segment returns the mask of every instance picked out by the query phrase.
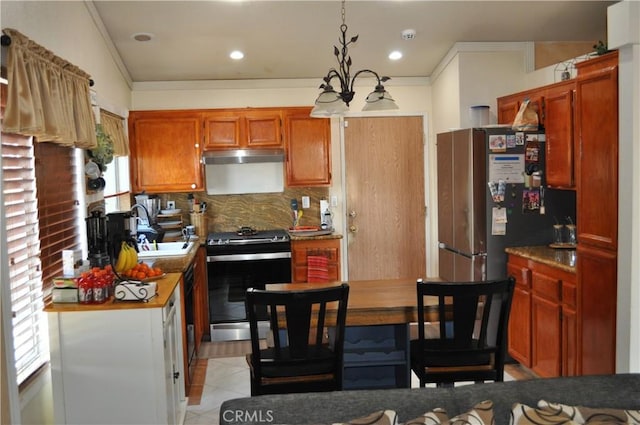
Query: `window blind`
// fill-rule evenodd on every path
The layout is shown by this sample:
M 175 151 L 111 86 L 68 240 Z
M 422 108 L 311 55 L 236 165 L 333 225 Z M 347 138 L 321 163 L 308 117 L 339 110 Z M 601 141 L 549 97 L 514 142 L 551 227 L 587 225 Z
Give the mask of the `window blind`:
M 49 292 L 53 278 L 62 274 L 62 250 L 69 250 L 80 251 L 81 247 L 79 237 L 79 209 L 78 192 L 75 181 L 78 168 L 75 159 L 75 148 L 68 147 L 52 143 L 35 143 L 36 175 L 38 198 L 38 217 L 40 233 L 40 257 L 42 264 L 42 279 L 45 295 Z
M 40 250 L 33 147 L 31 137 L 20 136 L 2 133 L 3 192 L 5 209 L 12 311 L 13 317 L 13 338 L 18 384 L 22 382 L 49 359 L 47 335 L 43 331 L 43 306 L 41 265 L 39 257 Z
M 79 204 L 74 176 L 79 167 L 75 160 L 74 149 L 49 143 L 35 143 L 31 137 L 2 132 L 2 185 L 6 223 L 12 313 L 13 317 L 13 339 L 18 385 L 23 382 L 49 359 L 48 339 L 43 297 L 45 282 L 50 287 L 51 279 L 62 272 L 61 250 L 66 249 L 79 249 Z M 2 85 L 0 117 L 4 117 L 5 93 L 6 86 Z

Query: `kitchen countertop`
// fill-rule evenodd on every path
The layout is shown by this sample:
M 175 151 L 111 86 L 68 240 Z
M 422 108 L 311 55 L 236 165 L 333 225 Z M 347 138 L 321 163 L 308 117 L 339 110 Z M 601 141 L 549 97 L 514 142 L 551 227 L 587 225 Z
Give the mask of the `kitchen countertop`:
M 194 259 L 198 249 L 206 243 L 206 239 L 201 240 L 196 240 L 186 255 L 180 256 L 171 256 L 151 258 L 144 259 L 144 262 L 154 267 L 158 267 L 164 271 L 165 273 L 176 272 L 180 273 L 184 271 Z
M 341 238 L 344 237 L 340 234 L 331 233 L 333 234 L 317 236 L 309 235 L 305 236 L 295 235 L 290 234 L 291 241 L 317 240 L 343 239 Z
M 78 312 L 113 310 L 124 310 L 146 308 L 158 308 L 164 306 L 180 281 L 181 273 L 169 273 L 157 280 L 157 295 L 146 302 L 136 301 L 117 301 L 112 297 L 104 303 L 98 304 L 62 303 L 49 303 L 45 306 L 44 311 L 49 313 Z
M 511 247 L 505 248 L 505 253 L 516 255 L 542 263 L 554 267 L 558 268 L 571 273 L 576 273 L 576 266 L 575 268 L 577 257 L 576 250 L 562 249 L 556 249 L 546 246 L 524 246 L 522 247 Z

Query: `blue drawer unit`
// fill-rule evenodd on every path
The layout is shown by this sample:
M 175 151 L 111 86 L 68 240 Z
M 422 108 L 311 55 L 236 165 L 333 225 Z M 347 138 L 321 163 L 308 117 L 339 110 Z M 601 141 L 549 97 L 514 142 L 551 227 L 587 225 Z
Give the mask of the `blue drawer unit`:
M 408 324 L 403 324 L 392 325 L 348 326 L 345 331 L 343 389 L 406 388 L 410 387 L 409 341 Z

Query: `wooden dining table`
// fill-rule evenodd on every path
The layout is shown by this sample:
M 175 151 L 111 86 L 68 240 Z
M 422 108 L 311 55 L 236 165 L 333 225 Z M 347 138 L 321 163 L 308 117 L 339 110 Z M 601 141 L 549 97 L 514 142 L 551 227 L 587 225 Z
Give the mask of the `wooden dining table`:
M 417 279 L 390 279 L 386 280 L 372 280 L 350 281 L 345 282 L 350 286 L 349 293 L 346 322 L 346 326 L 362 326 L 408 324 L 417 322 L 417 294 L 416 289 Z M 338 285 L 344 282 L 329 282 L 327 283 L 299 283 L 271 284 L 265 286 L 267 290 L 305 290 Z M 424 302 L 427 310 L 434 310 L 437 305 L 437 297 L 427 297 Z M 441 282 L 440 278 L 422 278 L 427 282 Z M 333 312 L 329 306 L 328 313 Z
M 343 389 L 407 388 L 411 386 L 411 377 L 409 345 L 411 324 L 417 322 L 417 279 L 390 279 L 379 280 L 348 281 L 349 293 L 346 320 L 343 379 Z M 329 282 L 327 283 L 291 283 L 266 285 L 266 290 L 283 290 L 287 291 L 306 290 L 339 285 L 343 282 Z M 437 297 L 425 298 L 426 319 L 436 318 Z M 329 305 L 327 309 L 327 316 L 335 315 L 337 310 Z M 442 281 L 438 277 L 424 281 Z

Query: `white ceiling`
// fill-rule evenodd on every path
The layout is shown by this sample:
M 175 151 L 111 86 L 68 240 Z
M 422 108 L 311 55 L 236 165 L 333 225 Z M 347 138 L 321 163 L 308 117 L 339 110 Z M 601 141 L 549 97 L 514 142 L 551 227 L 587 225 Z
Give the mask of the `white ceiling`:
M 319 82 L 329 69 L 337 64 L 332 52 L 340 34 L 340 2 L 334 0 L 304 1 L 237 0 L 232 1 L 130 1 L 94 0 L 93 4 L 132 82 L 163 81 L 304 78 L 318 78 Z M 389 77 L 430 76 L 434 69 L 456 42 L 583 41 L 606 40 L 606 8 L 612 1 L 480 1 L 435 1 L 413 0 L 367 1 L 351 0 L 346 3 L 347 39 L 358 34 L 360 39 L 349 50 L 353 60 L 352 73 L 366 67 Z M 156 35 L 151 41 L 143 43 L 132 40 L 132 34 L 146 32 Z M 394 63 L 387 58 L 389 51 L 402 50 L 405 57 Z M 233 61 L 228 56 L 233 49 L 244 50 L 245 60 Z M 408 41 L 402 39 L 401 34 L 404 29 L 415 29 L 416 38 Z

